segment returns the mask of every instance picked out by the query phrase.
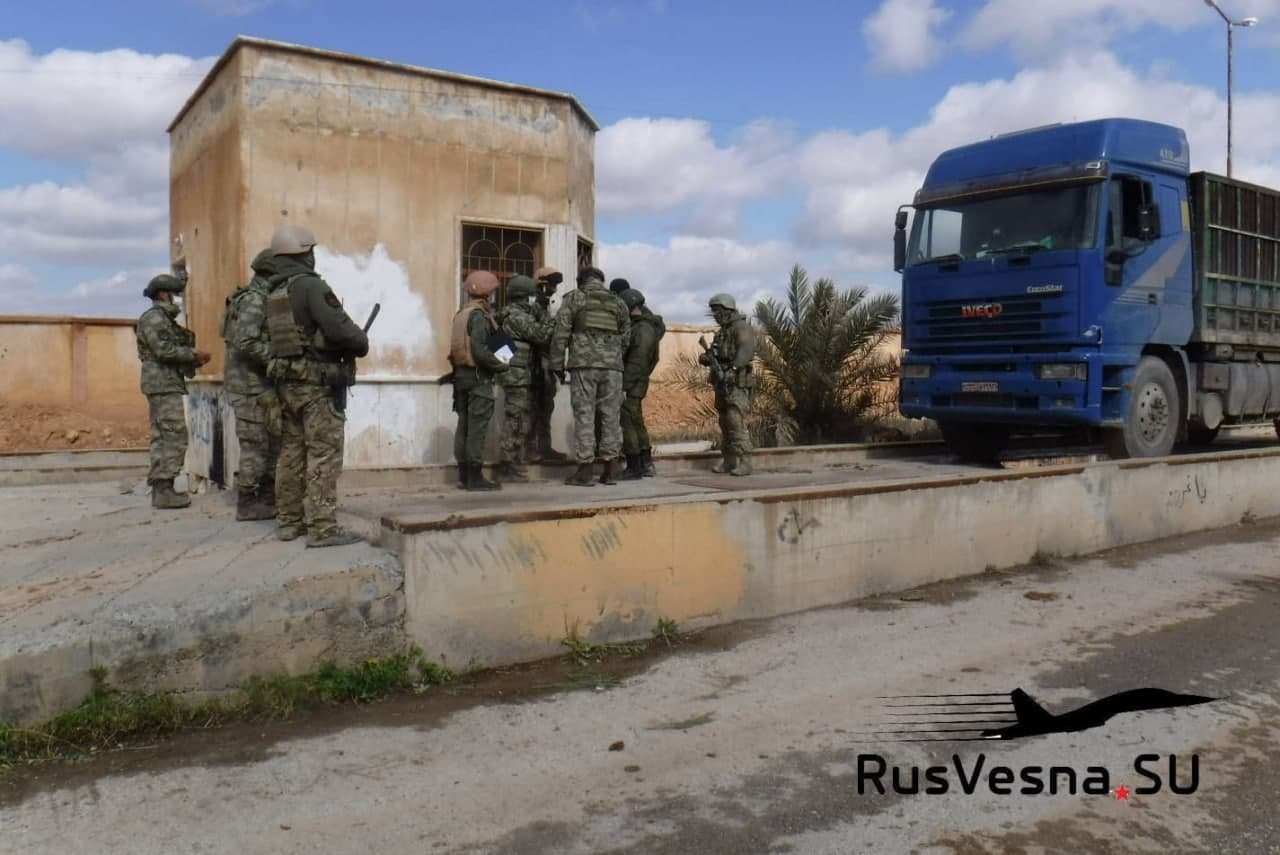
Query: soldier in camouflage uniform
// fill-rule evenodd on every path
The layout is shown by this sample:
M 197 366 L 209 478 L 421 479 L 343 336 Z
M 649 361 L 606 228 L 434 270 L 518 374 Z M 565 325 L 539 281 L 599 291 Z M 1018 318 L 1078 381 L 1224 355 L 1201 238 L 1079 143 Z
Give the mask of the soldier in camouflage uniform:
M 269 337 L 266 325 L 266 301 L 271 289 L 269 278 L 278 272 L 274 256 L 268 248 L 259 253 L 252 265 L 255 275 L 248 284 L 240 287 L 227 298 L 221 328 L 226 347 L 224 386 L 234 409 L 239 453 L 237 520 L 263 520 L 275 517 L 275 476 L 281 441 L 280 403 L 275 386 L 265 375 L 270 357 Z
M 588 267 L 579 272 L 577 290 L 566 295 L 557 316 L 550 350 L 552 369 L 562 377 L 566 366 L 571 374 L 571 403 L 574 415 L 577 470 L 565 482 L 572 485 L 591 486 L 595 446 L 596 413 L 600 412 L 601 424 L 600 456 L 605 460 L 601 483 L 613 485 L 615 468 L 621 449 L 620 410 L 623 396 L 622 383 L 623 355 L 630 333 L 629 313 L 624 303 L 605 288 L 605 277 L 598 269 Z M 566 346 L 569 350 L 567 364 L 565 354 Z
M 504 420 L 501 444 L 501 462 L 498 472 L 501 480 L 528 481 L 526 466 L 529 461 L 528 451 L 533 431 L 533 404 L 531 396 L 532 372 L 542 370 L 537 353 L 546 352 L 555 323 L 548 317 L 539 318 L 531 301 L 536 291 L 535 282 L 527 276 L 517 275 L 509 280 L 506 290 L 506 305 L 497 317 L 499 327 L 513 342 L 514 356 L 500 377 L 504 392 Z
M 659 343 L 666 330 L 661 317 L 648 310 L 642 292 L 629 288 L 621 293 L 621 298 L 629 310 L 631 322 L 630 340 L 624 356 L 623 383 L 625 399 L 621 409 L 621 423 L 626 469 L 621 476 L 624 481 L 654 476 L 656 472 L 652 462 L 652 451 L 643 415 L 643 400 L 647 394 L 650 377 L 659 360 Z
M 354 381 L 354 358 L 368 355 L 368 337 L 348 316 L 330 287 L 314 272 L 314 235 L 302 226 L 288 225 L 277 230 L 270 245 L 279 271 L 269 279 L 272 287 L 266 307 L 271 356 L 267 375 L 275 381 L 282 411 L 282 443 L 276 476 L 277 538 L 288 541 L 308 533 L 307 547 L 339 546 L 361 541 L 360 535 L 339 529 L 336 521 L 337 483 L 343 466 L 346 386 Z
M 538 348 L 531 364 L 532 431 L 529 440 L 529 460 L 558 463 L 568 460 L 568 456 L 552 447 L 551 419 L 554 409 L 557 381 L 550 367 L 549 343 Z M 540 322 L 554 323 L 550 311 L 550 302 L 558 286 L 563 280 L 563 275 L 552 267 L 542 267 L 535 271 L 534 278 L 537 282 L 537 294 L 533 306 L 534 317 Z
M 450 362 L 453 367 L 454 387 L 453 409 L 458 415 L 454 444 L 454 455 L 458 465 L 460 486 L 469 491 L 493 490 L 500 489 L 500 484 L 488 481 L 483 475 L 483 452 L 495 405 L 494 376 L 510 369 L 494 353 L 490 343 L 491 337 L 499 331 L 490 303 L 490 296 L 499 288 L 499 281 L 493 273 L 486 271 L 472 271 L 463 284 L 470 299 L 456 313 L 451 326 Z
M 740 476 L 751 475 L 750 453 L 752 449 L 748 426 L 752 394 L 755 384 L 752 367 L 755 350 L 755 334 L 749 320 L 736 310 L 736 302 L 732 296 L 724 293 L 713 296 L 708 303 L 719 328 L 708 351 L 703 338 L 704 353 L 699 356 L 699 363 L 711 367 L 711 379 L 715 393 L 715 406 L 719 416 L 722 435 L 722 460 L 712 467 L 713 472 Z
M 181 309 L 174 298 L 185 290 L 186 282 L 171 275 L 160 275 L 153 278 L 142 292 L 153 304 L 140 317 L 135 330 L 141 370 L 141 390 L 148 400 L 151 427 L 149 483 L 152 490 L 152 507 L 166 509 L 186 508 L 192 502 L 186 493 L 175 493 L 173 483 L 183 468 L 188 442 L 188 432 L 182 399 L 186 392 L 186 378 L 193 377 L 196 368 L 209 362 L 210 354 L 195 349 L 195 337 L 191 331 L 176 322 Z

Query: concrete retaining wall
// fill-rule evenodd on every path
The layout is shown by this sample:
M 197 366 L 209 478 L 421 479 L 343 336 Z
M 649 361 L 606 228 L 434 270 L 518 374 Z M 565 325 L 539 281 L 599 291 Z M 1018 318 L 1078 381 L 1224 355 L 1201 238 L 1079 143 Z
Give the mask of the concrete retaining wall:
M 517 516 L 384 520 L 392 539 L 399 539 L 405 571 L 406 632 L 428 654 L 454 667 L 504 663 L 556 654 L 570 631 L 594 643 L 647 637 L 660 617 L 695 626 L 777 615 L 1026 562 L 1038 551 L 1071 555 L 1235 524 L 1247 513 L 1260 517 L 1280 514 L 1280 450 L 1050 468 L 1031 474 L 1011 472 L 891 486 L 742 493 L 729 497 L 674 498 L 644 505 L 542 510 Z

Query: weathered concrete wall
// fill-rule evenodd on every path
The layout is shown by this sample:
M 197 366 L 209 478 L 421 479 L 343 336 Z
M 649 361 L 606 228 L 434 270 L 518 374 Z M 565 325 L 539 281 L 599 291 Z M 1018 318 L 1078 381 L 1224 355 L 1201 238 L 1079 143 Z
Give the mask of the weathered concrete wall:
M 132 321 L 111 319 L 20 317 L 0 317 L 0 399 L 14 403 L 37 403 L 111 418 L 128 419 L 146 417 L 147 403 L 139 388 L 140 372 Z
M 1246 512 L 1260 517 L 1280 514 L 1280 451 L 1236 453 L 1211 462 L 1195 457 L 1056 468 L 1030 477 L 1010 472 L 920 484 L 745 493 L 723 498 L 673 498 L 650 504 L 583 508 L 424 523 L 396 520 L 406 577 L 406 631 L 429 654 L 454 666 L 504 663 L 554 654 L 570 631 L 597 643 L 646 637 L 660 617 L 694 626 L 776 615 L 1026 562 L 1036 552 L 1077 554 L 1238 523 Z

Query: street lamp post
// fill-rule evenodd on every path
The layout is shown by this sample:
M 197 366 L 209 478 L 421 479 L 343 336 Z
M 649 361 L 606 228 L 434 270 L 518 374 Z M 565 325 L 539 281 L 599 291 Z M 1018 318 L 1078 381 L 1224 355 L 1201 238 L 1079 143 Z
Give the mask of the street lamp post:
M 1258 22 L 1256 17 L 1248 17 L 1238 21 L 1233 21 L 1219 6 L 1216 0 L 1205 0 L 1206 4 L 1215 10 L 1222 18 L 1227 25 L 1227 130 L 1227 177 L 1232 177 L 1232 98 L 1233 76 L 1233 30 L 1238 27 L 1252 27 Z

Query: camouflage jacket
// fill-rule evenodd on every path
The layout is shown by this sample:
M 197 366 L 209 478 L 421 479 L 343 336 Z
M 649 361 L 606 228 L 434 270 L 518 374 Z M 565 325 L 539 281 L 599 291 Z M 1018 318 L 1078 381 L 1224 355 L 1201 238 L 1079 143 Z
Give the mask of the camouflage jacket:
M 274 386 L 266 375 L 267 365 L 271 355 L 266 320 L 266 299 L 272 288 L 269 279 L 277 270 L 273 259 L 254 268 L 256 274 L 250 283 L 239 288 L 228 297 L 222 323 L 222 336 L 227 346 L 224 374 L 224 383 L 227 393 L 254 396 L 270 390 Z
M 704 353 L 698 360 L 704 364 L 711 364 L 712 358 L 722 374 L 724 385 L 750 388 L 754 386 L 751 367 L 755 354 L 755 332 L 749 320 L 739 312 L 734 312 L 732 318 L 718 329 L 711 344 L 710 354 Z
M 141 315 L 135 329 L 138 354 L 141 365 L 141 390 L 145 395 L 158 394 L 186 394 L 186 378 L 194 376 L 197 362 L 194 333 L 175 322 L 180 309 L 172 303 L 153 301 L 153 305 Z
M 624 359 L 623 378 L 623 388 L 627 397 L 642 398 L 647 394 L 649 379 L 659 360 L 659 341 L 665 333 L 665 327 L 660 316 L 643 312 L 640 316 L 632 318 L 630 340 Z
M 501 374 L 501 384 L 506 387 L 522 387 L 532 385 L 534 372 L 542 370 L 543 356 L 550 341 L 554 323 L 548 313 L 535 311 L 535 306 L 525 302 L 513 302 L 500 311 L 497 317 L 499 328 L 513 340 L 514 355 L 507 370 Z
M 606 289 L 602 283 L 591 283 L 584 287 L 566 294 L 558 311 L 550 349 L 550 367 L 554 371 L 592 368 L 622 371 L 624 354 L 630 335 L 630 312 L 620 298 Z M 566 345 L 568 349 L 567 363 L 565 355 Z

